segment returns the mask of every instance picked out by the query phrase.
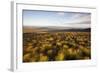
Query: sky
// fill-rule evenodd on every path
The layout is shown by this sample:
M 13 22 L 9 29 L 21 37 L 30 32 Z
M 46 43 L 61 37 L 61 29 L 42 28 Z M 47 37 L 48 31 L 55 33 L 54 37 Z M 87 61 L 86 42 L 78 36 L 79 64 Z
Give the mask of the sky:
M 28 26 L 41 27 L 56 26 L 62 27 L 66 27 L 81 28 L 90 28 L 91 20 L 91 14 L 89 13 L 75 12 L 69 12 L 65 11 L 67 12 L 55 11 L 46 11 L 32 10 L 23 10 L 23 26 Z

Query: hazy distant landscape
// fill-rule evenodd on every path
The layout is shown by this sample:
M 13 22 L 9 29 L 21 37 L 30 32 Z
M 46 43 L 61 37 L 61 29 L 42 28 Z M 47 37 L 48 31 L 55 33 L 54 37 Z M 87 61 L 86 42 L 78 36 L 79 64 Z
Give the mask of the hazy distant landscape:
M 38 32 L 79 32 L 77 31 L 84 32 L 90 32 L 92 30 L 89 28 L 75 28 L 63 27 L 59 27 L 55 26 L 54 28 L 54 26 L 48 27 L 38 27 L 28 26 L 24 26 L 23 29 L 24 34 L 25 33 Z

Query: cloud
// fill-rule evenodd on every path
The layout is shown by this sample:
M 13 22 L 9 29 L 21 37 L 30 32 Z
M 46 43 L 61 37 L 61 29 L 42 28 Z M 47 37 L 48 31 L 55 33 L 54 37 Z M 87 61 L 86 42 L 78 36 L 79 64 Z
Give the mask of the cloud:
M 65 23 L 69 24 L 91 24 L 91 15 L 89 14 L 76 14 L 72 16 L 72 19 L 68 20 L 70 21 Z
M 70 20 L 66 22 L 61 26 L 65 26 L 64 25 L 67 27 L 72 28 L 90 28 L 91 27 L 90 23 L 91 25 L 91 14 L 83 14 L 79 13 L 81 14 L 76 14 L 72 16 Z

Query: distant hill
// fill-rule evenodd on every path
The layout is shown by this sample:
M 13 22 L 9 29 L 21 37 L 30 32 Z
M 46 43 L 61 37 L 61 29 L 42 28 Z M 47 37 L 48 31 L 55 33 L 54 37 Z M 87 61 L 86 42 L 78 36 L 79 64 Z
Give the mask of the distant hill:
M 29 26 L 25 26 L 23 27 L 23 31 L 24 33 L 33 32 L 90 32 L 91 30 L 91 28 L 75 28 L 61 27 L 56 27 L 58 26 L 54 27 L 33 27 Z
M 50 32 L 59 32 L 57 31 L 64 32 L 90 32 L 92 30 L 89 28 L 85 28 L 87 29 L 67 29 L 55 30 L 50 30 Z

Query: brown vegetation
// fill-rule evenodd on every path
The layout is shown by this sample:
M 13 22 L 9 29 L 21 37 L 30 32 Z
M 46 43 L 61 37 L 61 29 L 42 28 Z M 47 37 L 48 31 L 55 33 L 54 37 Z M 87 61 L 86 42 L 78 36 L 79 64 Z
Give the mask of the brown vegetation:
M 32 33 L 23 33 L 23 62 L 36 62 L 43 61 L 41 62 L 46 61 L 57 61 L 72 60 L 78 60 L 91 59 L 91 45 L 90 40 L 91 42 L 90 37 L 91 36 L 90 32 L 49 32 L 45 33 L 33 32 L 34 33 L 30 32 Z

